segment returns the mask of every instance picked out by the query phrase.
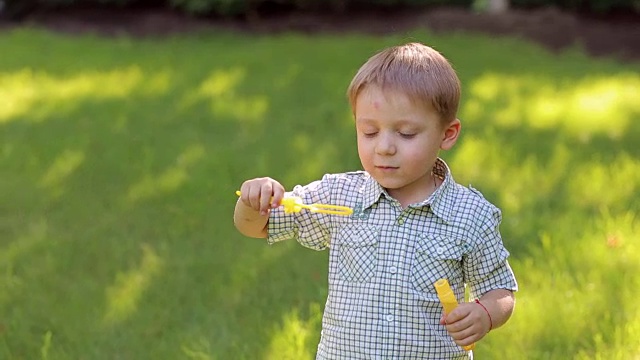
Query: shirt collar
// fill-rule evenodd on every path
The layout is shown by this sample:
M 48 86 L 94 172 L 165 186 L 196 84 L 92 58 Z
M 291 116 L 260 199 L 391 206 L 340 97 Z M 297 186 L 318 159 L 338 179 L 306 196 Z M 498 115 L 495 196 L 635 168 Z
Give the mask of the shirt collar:
M 447 223 L 449 223 L 452 219 L 452 214 L 455 195 L 456 184 L 452 176 L 449 168 L 445 161 L 439 158 L 438 158 L 434 166 L 433 171 L 434 175 L 441 179 L 442 183 L 434 193 L 424 202 L 420 205 L 429 205 L 433 213 Z
M 367 177 L 365 182 L 362 188 L 363 200 L 363 208 L 365 209 L 370 207 L 377 202 L 382 194 L 386 194 L 386 190 L 369 174 L 367 172 Z
M 419 203 L 412 205 L 412 207 L 419 207 L 428 206 L 434 214 L 447 223 L 452 220 L 452 207 L 455 188 L 455 182 L 452 176 L 449 168 L 445 161 L 437 157 L 433 170 L 434 175 L 442 180 L 442 183 L 434 193 L 425 200 Z M 363 208 L 365 209 L 370 207 L 378 201 L 383 194 L 388 199 L 392 199 L 387 192 L 375 179 L 368 174 L 368 176 L 361 190 L 363 197 Z

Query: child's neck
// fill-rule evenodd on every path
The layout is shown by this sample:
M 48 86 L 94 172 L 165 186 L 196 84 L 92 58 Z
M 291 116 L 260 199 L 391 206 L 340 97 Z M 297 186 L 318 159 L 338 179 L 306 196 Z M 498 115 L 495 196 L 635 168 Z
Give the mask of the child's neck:
M 387 189 L 387 191 L 392 197 L 398 201 L 403 209 L 407 208 L 409 205 L 417 203 L 424 201 L 430 197 L 437 189 L 441 182 L 439 178 L 432 173 L 431 172 L 431 177 L 433 181 L 430 181 L 426 187 L 422 186 L 416 189 L 408 188 L 397 190 L 391 189 Z

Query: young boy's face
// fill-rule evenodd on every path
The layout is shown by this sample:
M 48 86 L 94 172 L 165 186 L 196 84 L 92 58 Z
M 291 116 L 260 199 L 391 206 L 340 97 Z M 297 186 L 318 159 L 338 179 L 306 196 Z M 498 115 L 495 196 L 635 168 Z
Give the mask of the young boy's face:
M 386 189 L 390 195 L 404 203 L 411 203 L 425 200 L 434 191 L 434 179 L 431 172 L 440 149 L 450 148 L 447 139 L 447 126 L 442 126 L 438 114 L 432 109 L 412 103 L 408 97 L 401 92 L 385 91 L 376 86 L 368 86 L 361 91 L 356 100 L 355 108 L 356 128 L 359 157 L 365 170 Z

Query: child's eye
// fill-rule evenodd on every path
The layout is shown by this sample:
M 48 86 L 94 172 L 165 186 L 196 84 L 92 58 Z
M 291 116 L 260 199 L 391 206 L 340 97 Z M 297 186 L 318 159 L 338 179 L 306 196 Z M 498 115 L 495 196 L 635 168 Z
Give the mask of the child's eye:
M 404 138 L 408 138 L 407 139 L 415 137 L 416 134 L 414 133 L 401 133 L 403 132 L 399 133 L 400 136 Z
M 366 137 L 373 137 L 378 133 L 376 132 L 363 132 L 363 135 Z

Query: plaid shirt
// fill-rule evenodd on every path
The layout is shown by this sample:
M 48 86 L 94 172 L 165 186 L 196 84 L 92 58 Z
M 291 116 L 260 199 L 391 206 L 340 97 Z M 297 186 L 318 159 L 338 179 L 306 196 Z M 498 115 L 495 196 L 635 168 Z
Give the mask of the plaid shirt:
M 389 195 L 368 173 L 362 171 L 328 175 L 306 186 L 297 186 L 287 195 L 300 196 L 305 204 L 317 203 L 350 206 L 355 212 L 349 217 L 313 213 L 306 211 L 285 215 L 281 207 L 271 212 L 268 227 L 268 242 L 272 244 L 282 240 L 294 238 L 304 246 L 317 250 L 330 249 L 328 282 L 329 286 L 317 359 L 470 359 L 473 355 L 456 345 L 439 321 L 442 311 L 433 283 L 441 278 L 447 278 L 459 302 L 463 302 L 466 283 L 473 299 L 493 289 L 517 290 L 516 280 L 507 261 L 508 251 L 504 248 L 498 228 L 501 220 L 501 211 L 487 201 L 478 191 L 455 183 L 445 162 L 439 158 L 433 170 L 435 175 L 443 179 L 442 185 L 426 200 L 403 209 L 400 203 Z

